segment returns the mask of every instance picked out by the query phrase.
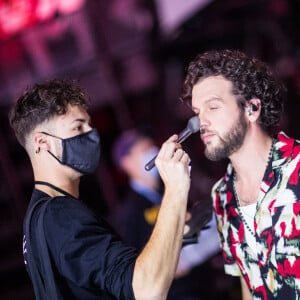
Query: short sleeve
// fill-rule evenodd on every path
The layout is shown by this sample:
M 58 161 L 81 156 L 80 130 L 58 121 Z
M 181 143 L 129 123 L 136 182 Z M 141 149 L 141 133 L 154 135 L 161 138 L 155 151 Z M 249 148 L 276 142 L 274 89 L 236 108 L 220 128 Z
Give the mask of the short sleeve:
M 132 284 L 133 271 L 137 254 L 133 248 L 124 245 L 118 237 L 113 232 L 111 228 L 103 219 L 96 215 L 78 200 L 60 197 L 51 200 L 52 202 L 45 215 L 45 221 L 44 225 L 48 244 L 55 260 L 56 265 L 60 273 L 70 281 L 81 287 L 91 289 L 101 289 L 113 295 L 118 299 L 134 299 Z

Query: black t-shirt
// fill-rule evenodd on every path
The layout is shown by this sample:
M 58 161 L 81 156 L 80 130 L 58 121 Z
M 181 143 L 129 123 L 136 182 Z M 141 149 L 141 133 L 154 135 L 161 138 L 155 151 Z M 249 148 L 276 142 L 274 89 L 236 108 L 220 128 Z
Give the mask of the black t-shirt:
M 52 264 L 51 266 L 55 279 L 57 285 L 64 299 L 134 299 L 132 284 L 132 280 L 134 267 L 137 256 L 136 250 L 123 244 L 121 240 L 114 234 L 112 228 L 100 217 L 87 208 L 81 201 L 71 197 L 65 196 L 59 196 L 51 199 L 47 206 L 44 216 L 44 230 L 47 244 Z M 39 257 L 38 253 L 35 228 L 37 227 L 37 218 L 40 211 L 39 206 L 34 212 L 31 221 L 31 244 L 33 257 L 37 265 L 40 266 Z M 25 219 L 28 218 L 28 211 L 39 199 L 47 197 L 50 198 L 47 194 L 35 189 L 30 202 Z M 26 254 L 27 250 L 25 241 L 24 258 L 27 263 Z
M 124 203 L 114 217 L 117 231 L 121 236 L 124 241 L 129 245 L 134 247 L 140 251 L 144 248 L 152 233 L 156 219 L 156 216 L 158 212 L 158 207 L 149 200 L 146 197 L 132 189 L 130 189 L 127 194 L 125 198 Z M 147 216 L 151 214 L 153 216 L 150 220 Z

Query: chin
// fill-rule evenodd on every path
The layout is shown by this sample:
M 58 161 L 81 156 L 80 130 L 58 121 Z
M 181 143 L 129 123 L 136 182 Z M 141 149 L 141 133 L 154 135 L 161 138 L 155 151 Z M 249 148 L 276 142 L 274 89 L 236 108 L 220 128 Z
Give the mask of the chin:
M 209 160 L 214 161 L 219 161 L 225 158 L 227 157 L 222 152 L 221 150 L 216 147 L 214 147 L 210 149 L 206 148 L 204 154 L 205 152 L 205 155 Z

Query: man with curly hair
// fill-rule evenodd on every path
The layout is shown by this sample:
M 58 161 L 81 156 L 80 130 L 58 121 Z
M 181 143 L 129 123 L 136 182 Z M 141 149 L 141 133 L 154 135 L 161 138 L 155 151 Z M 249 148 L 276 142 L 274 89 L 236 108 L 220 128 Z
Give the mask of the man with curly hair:
M 102 217 L 89 210 L 79 198 L 79 184 L 81 176 L 95 171 L 98 165 L 100 153 L 100 138 L 96 129 L 91 127 L 89 115 L 87 111 L 88 101 L 87 97 L 80 87 L 72 81 L 60 80 L 52 80 L 47 82 L 35 85 L 24 93 L 18 100 L 10 115 L 11 124 L 20 143 L 26 149 L 32 164 L 35 182 L 31 200 L 25 216 L 23 250 L 26 266 L 32 281 L 36 298 L 41 300 L 72 299 L 165 299 L 175 273 L 179 254 L 181 249 L 190 180 L 189 171 L 189 158 L 176 141 L 178 136 L 174 135 L 164 143 L 156 159 L 156 164 L 165 185 L 165 191 L 155 227 L 149 240 L 140 253 L 122 243 Z
M 200 134 L 205 147 L 205 154 L 208 159 L 215 161 L 225 158 L 230 159 L 225 176 L 216 183 L 212 190 L 213 201 L 225 264 L 225 272 L 233 276 L 240 276 L 243 299 L 300 299 L 300 184 L 299 179 L 300 157 L 300 142 L 287 136 L 282 132 L 276 133 L 282 112 L 285 89 L 266 64 L 239 51 L 230 50 L 210 51 L 199 55 L 190 63 L 187 74 L 181 99 L 191 105 L 193 110 L 199 117 L 201 123 Z

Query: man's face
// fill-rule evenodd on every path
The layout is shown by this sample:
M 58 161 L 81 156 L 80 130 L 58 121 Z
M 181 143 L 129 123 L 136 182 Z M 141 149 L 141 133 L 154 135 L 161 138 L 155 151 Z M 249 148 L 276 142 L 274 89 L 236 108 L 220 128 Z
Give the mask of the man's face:
M 55 135 L 60 137 L 64 139 L 72 137 L 89 131 L 92 129 L 90 125 L 90 117 L 85 109 L 81 107 L 77 106 L 73 106 L 69 105 L 66 114 L 59 116 L 55 117 Z
M 236 99 L 232 92 L 232 83 L 221 76 L 213 76 L 204 79 L 195 84 L 192 93 L 192 107 L 195 113 L 199 116 L 201 124 L 200 132 L 202 140 L 206 146 L 205 153 L 208 159 L 216 161 L 230 156 L 238 150 L 242 146 L 248 127 L 244 112 L 238 107 Z
M 58 137 L 64 139 L 76 136 L 87 132 L 91 130 L 90 121 L 90 117 L 85 109 L 81 107 L 77 106 L 73 106 L 69 105 L 66 114 L 57 116 L 47 122 L 46 127 L 42 130 L 41 130 Z M 62 144 L 60 139 L 55 138 L 47 136 L 47 138 L 51 146 L 50 151 L 56 156 L 60 159 L 62 159 Z

